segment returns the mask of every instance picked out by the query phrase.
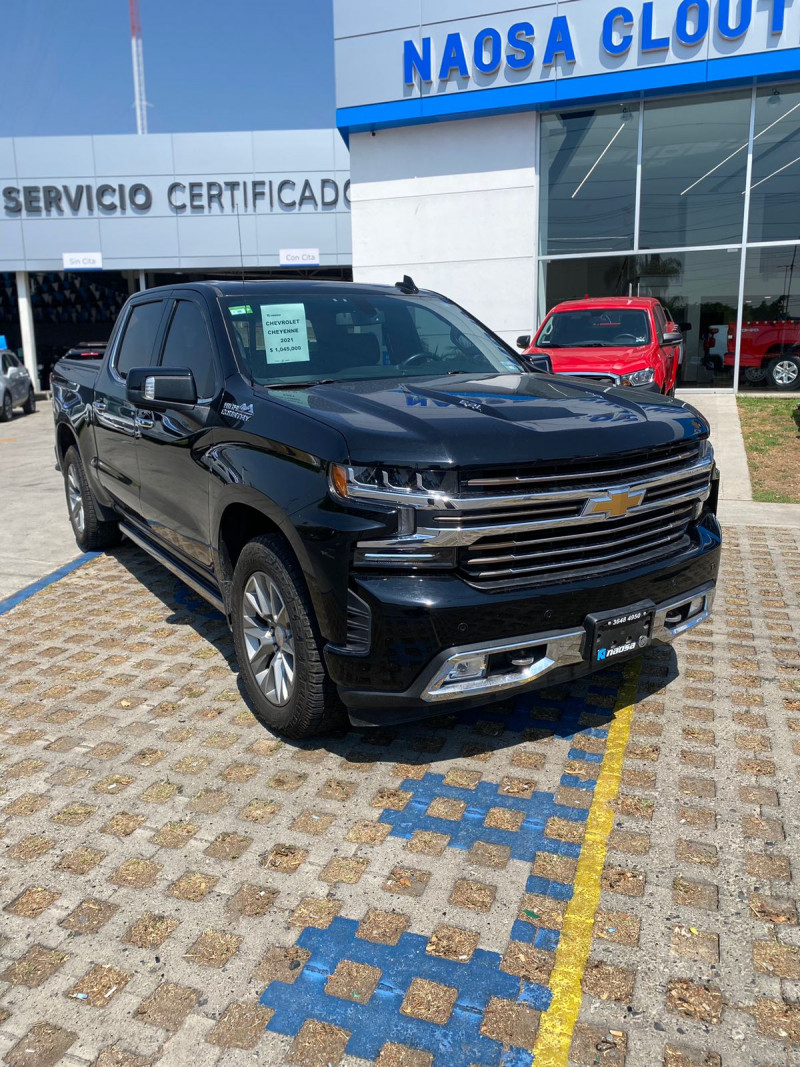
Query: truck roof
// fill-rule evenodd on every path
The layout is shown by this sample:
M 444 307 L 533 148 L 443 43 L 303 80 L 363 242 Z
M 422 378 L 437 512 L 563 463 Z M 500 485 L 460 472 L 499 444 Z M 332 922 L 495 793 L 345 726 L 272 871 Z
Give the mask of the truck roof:
M 147 289 L 147 293 L 164 293 L 185 290 L 204 291 L 215 296 L 235 297 L 245 292 L 256 295 L 285 292 L 295 294 L 325 291 L 331 293 L 342 292 L 351 293 L 396 294 L 401 291 L 393 285 L 383 285 L 342 281 L 313 280 L 300 278 L 287 278 L 278 280 L 247 279 L 243 280 L 205 280 L 168 285 Z
M 660 303 L 656 297 L 639 297 L 603 297 L 593 298 L 589 297 L 561 302 L 553 307 L 551 311 L 560 310 L 581 310 L 593 308 L 650 308 Z

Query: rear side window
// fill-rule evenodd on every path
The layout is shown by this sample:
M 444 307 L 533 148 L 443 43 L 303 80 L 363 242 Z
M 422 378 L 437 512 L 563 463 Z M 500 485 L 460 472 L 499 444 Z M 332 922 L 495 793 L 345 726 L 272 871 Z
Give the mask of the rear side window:
M 214 352 L 202 312 L 196 304 L 190 301 L 178 301 L 168 332 L 161 361 L 162 366 L 192 370 L 199 398 L 210 398 L 215 392 L 215 361 Z
M 164 304 L 163 300 L 159 300 L 135 305 L 129 315 L 115 365 L 116 370 L 120 377 L 125 378 L 129 370 L 135 367 L 149 366 L 152 361 L 154 347 L 163 311 Z

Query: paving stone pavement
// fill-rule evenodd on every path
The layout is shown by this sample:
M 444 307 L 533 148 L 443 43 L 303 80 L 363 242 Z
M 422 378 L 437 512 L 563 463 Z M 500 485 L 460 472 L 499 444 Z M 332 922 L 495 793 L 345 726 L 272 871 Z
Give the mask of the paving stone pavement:
M 237 685 L 230 637 L 223 620 L 158 565 L 130 546 L 92 561 L 0 617 L 0 1056 L 10 1067 L 282 1064 L 399 1067 L 521 1065 L 545 1064 L 693 1067 L 784 1067 L 800 1063 L 800 932 L 797 915 L 800 724 L 800 545 L 796 530 L 728 529 L 715 618 L 670 649 L 652 649 L 634 665 L 463 716 L 300 744 L 277 740 L 253 717 Z M 587 888 L 581 866 L 596 784 L 609 772 L 612 732 L 624 722 L 622 684 L 636 687 L 611 833 L 605 842 L 599 906 L 586 930 L 561 938 L 562 925 Z M 541 1047 L 543 1023 L 567 977 L 576 987 L 580 1014 L 562 1049 Z

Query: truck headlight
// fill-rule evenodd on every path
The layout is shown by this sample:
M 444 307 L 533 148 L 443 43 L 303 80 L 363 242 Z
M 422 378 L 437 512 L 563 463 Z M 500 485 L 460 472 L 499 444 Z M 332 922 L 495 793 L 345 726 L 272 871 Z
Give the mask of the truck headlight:
M 331 491 L 338 497 L 348 500 L 357 499 L 392 505 L 421 505 L 440 504 L 445 507 L 448 498 L 458 493 L 458 477 L 456 472 L 451 470 L 420 470 L 408 467 L 377 465 L 346 466 L 331 463 L 329 475 Z
M 655 370 L 651 367 L 646 368 L 623 375 L 621 379 L 621 384 L 627 386 L 642 386 L 651 384 L 654 380 L 655 376 Z

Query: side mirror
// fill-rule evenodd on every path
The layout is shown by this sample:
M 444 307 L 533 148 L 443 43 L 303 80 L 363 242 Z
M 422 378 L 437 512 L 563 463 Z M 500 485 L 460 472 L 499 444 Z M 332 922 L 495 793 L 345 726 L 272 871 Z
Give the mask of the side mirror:
M 669 331 L 664 333 L 663 338 L 663 343 L 668 345 L 673 344 L 680 344 L 683 340 L 683 333 L 679 330 L 674 331 Z
M 553 371 L 551 358 L 547 355 L 541 354 L 523 355 L 523 360 L 530 370 L 534 372 L 552 374 Z
M 524 350 L 530 347 L 531 341 L 531 335 L 519 335 L 516 340 L 516 345 L 519 349 Z
M 197 392 L 193 374 L 190 369 L 163 367 L 132 368 L 128 373 L 126 381 L 126 396 L 129 402 L 138 408 L 156 410 L 171 405 L 194 406 L 197 402 Z

